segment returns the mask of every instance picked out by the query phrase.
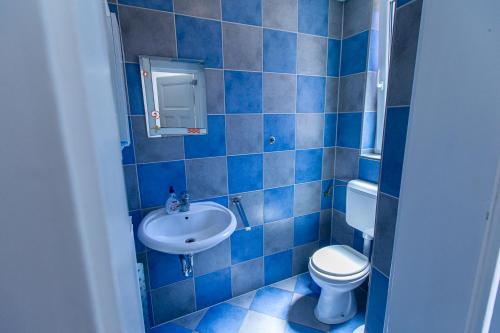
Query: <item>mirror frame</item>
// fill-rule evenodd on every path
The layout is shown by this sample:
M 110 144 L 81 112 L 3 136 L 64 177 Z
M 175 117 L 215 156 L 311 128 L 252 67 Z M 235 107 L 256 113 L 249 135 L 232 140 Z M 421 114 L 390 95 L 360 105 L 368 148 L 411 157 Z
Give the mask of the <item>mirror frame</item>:
M 206 89 L 206 81 L 203 63 L 199 61 L 181 60 L 170 58 L 147 56 L 140 55 L 139 58 L 140 72 L 144 104 L 144 108 L 147 134 L 149 138 L 169 136 L 190 135 L 203 135 L 207 134 L 207 126 Z M 152 77 L 151 73 L 154 71 L 159 72 L 184 73 L 194 74 L 197 81 L 195 93 L 197 112 L 203 115 L 202 118 L 197 120 L 197 126 L 193 128 L 167 127 L 161 127 L 159 114 L 155 114 L 154 95 Z

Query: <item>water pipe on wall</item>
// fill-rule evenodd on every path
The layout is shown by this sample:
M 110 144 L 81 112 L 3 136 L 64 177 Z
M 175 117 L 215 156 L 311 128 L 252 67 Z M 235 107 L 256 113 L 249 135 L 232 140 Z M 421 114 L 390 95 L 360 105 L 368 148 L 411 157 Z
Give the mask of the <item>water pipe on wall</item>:
M 244 226 L 246 231 L 250 231 L 251 229 L 245 212 L 241 202 L 242 197 L 240 196 L 235 196 L 231 198 L 231 202 L 234 204 Z

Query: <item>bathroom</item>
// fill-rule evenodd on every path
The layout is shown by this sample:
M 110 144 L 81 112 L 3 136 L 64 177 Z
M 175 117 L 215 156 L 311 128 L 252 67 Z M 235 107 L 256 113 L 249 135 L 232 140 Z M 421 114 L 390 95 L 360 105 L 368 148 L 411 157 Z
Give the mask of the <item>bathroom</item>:
M 463 0 L 438 4 L 423 0 L 107 0 L 48 2 L 31 0 L 23 4 L 0 4 L 3 37 L 13 51 L 1 59 L 13 65 L 2 76 L 2 110 L 12 109 L 0 130 L 6 141 L 17 143 L 4 149 L 6 194 L 5 218 L 19 220 L 23 233 L 8 222 L 1 242 L 4 275 L 1 281 L 0 332 L 101 332 L 200 333 L 435 332 L 498 332 L 500 313 L 496 300 L 500 267 L 495 256 L 500 240 L 500 214 L 495 209 L 499 188 L 500 114 L 491 112 L 500 101 L 494 87 L 499 69 L 500 44 L 492 37 L 500 28 L 492 13 L 500 5 L 484 0 L 467 15 Z M 35 73 L 25 108 L 16 103 L 22 82 Z M 23 27 L 14 19 L 22 12 L 31 22 Z M 477 172 L 473 180 L 463 176 L 471 167 Z M 463 24 L 465 16 L 474 21 L 469 27 Z M 33 224 L 33 217 L 49 224 Z M 14 148 L 22 147 L 36 159 Z M 19 135 L 19 123 L 24 123 L 23 135 Z M 20 208 L 33 201 L 33 209 Z M 39 103 L 46 114 L 36 113 Z M 19 27 L 11 33 L 6 25 Z

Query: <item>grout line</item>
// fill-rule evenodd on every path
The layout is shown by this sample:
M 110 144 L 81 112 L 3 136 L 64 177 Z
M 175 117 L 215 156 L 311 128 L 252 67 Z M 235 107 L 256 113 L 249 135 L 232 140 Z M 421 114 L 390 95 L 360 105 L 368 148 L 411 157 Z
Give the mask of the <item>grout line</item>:
M 175 50 L 177 60 L 179 58 L 178 49 L 177 28 L 177 24 L 176 19 L 177 15 L 175 15 L 175 1 L 172 1 L 173 14 L 174 24 L 174 28 Z M 188 172 L 187 168 L 187 164 L 186 162 L 183 163 L 184 169 L 184 186 L 186 193 L 188 190 L 188 178 L 187 176 Z M 182 146 L 183 160 L 185 161 L 186 159 L 185 140 L 185 136 L 181 136 L 182 142 Z M 207 125 L 207 133 L 208 131 L 208 123 Z
M 334 160 L 335 158 L 334 167 L 334 179 L 336 179 L 336 168 L 335 168 L 337 160 L 337 145 L 339 134 L 339 116 L 340 94 L 340 89 L 341 87 L 340 76 L 339 79 L 337 87 L 337 95 L 336 118 L 336 129 L 335 134 L 336 132 L 335 145 L 335 149 Z M 343 38 L 341 38 L 340 48 L 339 52 L 340 56 L 338 67 L 339 76 L 340 74 L 341 67 L 342 61 L 342 54 L 343 42 Z M 341 31 L 341 36 L 343 36 L 344 16 L 344 14 L 345 4 L 342 4 L 342 8 Z M 333 208 L 333 204 L 334 198 L 332 198 L 332 210 Z
M 131 129 L 130 134 L 132 147 L 134 154 L 134 163 L 133 163 L 136 175 L 137 187 L 137 193 L 139 201 L 139 208 L 142 209 L 142 203 L 140 187 L 139 176 L 137 165 L 137 157 L 135 145 L 135 141 L 133 138 L 133 132 Z M 131 118 L 129 118 L 129 122 L 130 128 L 132 128 L 132 124 L 130 124 Z
M 330 243 L 331 245 L 334 238 L 333 233 L 333 228 L 334 216 L 333 211 L 335 210 L 334 206 L 335 200 L 336 176 L 337 156 L 337 146 L 339 134 L 339 116 L 340 96 L 341 82 L 340 77 L 342 61 L 343 39 L 344 17 L 345 5 L 346 4 L 342 3 L 342 16 L 340 24 L 341 26 L 340 37 L 341 35 L 340 42 L 339 58 L 338 71 L 339 77 L 337 87 L 337 94 L 336 117 L 336 129 L 335 133 L 336 135 L 335 139 L 334 164 L 333 180 L 332 199 L 332 203 L 331 205 L 332 213 L 330 225 Z
M 151 289 L 148 291 L 148 299 L 150 306 L 148 307 L 148 311 L 150 307 L 151 312 L 150 317 L 152 319 L 152 323 L 148 323 L 151 328 L 152 327 L 156 325 L 156 322 L 154 314 L 154 310 L 153 306 L 154 306 L 152 294 Z M 148 317 L 148 322 L 149 322 L 149 319 Z M 148 273 L 149 276 L 149 271 Z M 146 330 L 148 329 L 147 327 Z M 149 266 L 148 269 L 149 270 Z
M 262 23 L 260 25 L 256 25 L 245 23 L 233 21 L 225 20 L 222 17 L 222 5 L 221 8 L 221 15 L 220 19 L 216 18 L 204 17 L 180 12 L 176 13 L 175 9 L 172 11 L 162 10 L 151 8 L 144 7 L 117 3 L 116 5 L 118 6 L 143 10 L 162 13 L 166 13 L 181 16 L 202 20 L 239 25 L 244 26 L 265 29 L 274 30 L 282 32 L 292 33 L 299 34 L 316 37 L 329 38 L 327 34 L 327 36 L 313 34 L 299 31 L 297 24 L 297 30 L 291 30 L 273 27 L 267 26 Z M 261 11 L 263 10 L 261 6 Z
M 386 109 L 404 108 L 410 108 L 410 105 L 389 105 L 391 106 L 386 106 Z
M 128 8 L 144 10 L 149 11 L 160 13 L 174 14 L 174 12 L 172 11 L 157 9 L 145 7 L 137 6 L 126 4 L 118 3 L 118 0 L 117 3 L 115 5 Z
M 385 278 L 389 280 L 391 278 L 383 272 L 381 272 L 383 271 L 376 266 L 377 265 L 372 265 L 372 267 L 376 270 L 378 270 L 376 271 L 385 277 Z
M 292 205 L 292 216 L 293 214 L 292 223 L 292 246 L 295 241 L 294 237 L 295 231 L 295 223 L 296 211 L 295 207 L 297 191 L 296 190 L 296 180 L 297 158 L 297 115 L 294 118 L 294 138 L 293 161 L 293 192 L 294 192 Z M 296 35 L 295 42 L 296 40 L 295 59 L 295 92 L 294 109 L 294 113 L 297 114 L 298 92 L 299 88 L 298 83 L 298 60 L 297 55 L 299 51 L 299 44 L 298 35 Z M 299 29 L 299 0 L 295 1 L 297 8 L 296 18 L 297 28 L 297 32 Z M 292 273 L 293 271 L 293 251 L 292 253 Z
M 355 76 L 360 76 L 364 75 L 366 76 L 367 71 L 362 71 L 360 72 L 354 73 L 343 75 L 339 75 L 339 77 L 337 78 L 342 79 L 349 78 Z M 339 71 L 340 73 L 341 62 L 340 60 L 339 65 Z M 343 44 L 344 43 L 341 43 L 341 49 Z
M 387 197 L 398 200 L 399 202 L 399 197 L 383 192 L 379 189 L 379 194 L 381 194 Z
M 377 29 L 373 29 L 371 28 L 371 24 L 370 22 L 370 27 L 366 29 L 359 31 L 353 33 L 346 36 L 342 36 L 342 39 L 348 39 L 354 37 L 363 33 L 370 32 L 370 30 L 375 30 Z
M 221 51 L 222 65 L 223 86 L 222 88 L 224 93 L 223 104 L 223 110 L 225 126 L 224 141 L 226 153 L 225 159 L 226 173 L 226 184 L 227 202 L 227 206 L 230 210 L 232 204 L 230 199 L 231 195 L 229 189 L 229 163 L 227 155 L 228 151 L 227 128 L 227 118 L 228 114 L 226 108 L 226 93 L 225 89 L 226 71 L 224 64 L 224 32 L 222 20 L 223 15 L 222 10 L 222 0 L 219 0 L 220 14 L 221 24 L 221 37 L 222 53 Z M 230 282 L 230 288 L 231 296 L 234 296 L 233 284 L 232 277 L 233 275 L 231 254 L 233 245 L 233 241 L 232 237 L 228 237 L 229 241 L 229 247 L 230 251 L 229 255 Z
M 323 107 L 323 146 L 325 146 L 325 138 L 327 135 L 326 131 L 327 125 L 327 110 L 328 82 L 328 78 L 325 78 L 324 96 Z M 324 164 L 326 153 L 325 155 L 326 148 L 324 148 L 322 152 L 323 154 L 321 164 L 321 189 L 319 195 L 320 210 L 322 209 L 323 195 L 323 176 L 325 173 L 324 166 L 325 168 L 325 162 Z M 326 47 L 325 70 L 325 75 L 328 75 L 329 51 L 329 37 L 326 40 Z M 330 25 L 330 6 L 332 2 L 328 1 L 327 16 L 327 27 L 328 31 L 327 35 L 329 35 Z M 318 228 L 318 241 L 322 242 L 321 241 L 321 212 L 320 214 Z M 333 190 L 332 192 L 332 199 L 333 197 Z M 334 165 L 331 166 L 334 167 Z M 333 199 L 332 202 L 333 205 Z
M 176 58 L 179 58 L 178 49 L 177 29 L 177 25 L 175 11 L 175 1 L 172 0 L 173 15 L 174 27 L 174 32 L 175 46 L 175 50 Z
M 261 68 L 263 73 L 261 75 L 261 110 L 263 115 L 264 113 L 264 27 L 261 30 L 261 45 L 262 49 L 261 60 Z M 262 253 L 263 285 L 265 285 L 266 267 L 264 256 L 265 254 L 265 241 L 264 237 L 265 231 L 262 225 Z M 264 136 L 265 131 L 264 129 L 265 125 L 264 114 L 262 117 L 262 150 L 265 151 L 266 138 Z M 265 170 L 264 155 L 262 155 L 261 163 L 262 171 L 262 176 L 261 183 L 262 181 L 262 186 L 264 189 L 265 175 Z M 265 221 L 265 191 L 263 188 L 263 203 L 262 220 L 264 225 Z M 261 4 L 261 19 L 263 24 L 264 19 L 264 15 L 262 3 Z
M 293 73 L 285 72 L 258 70 L 239 69 L 231 68 L 205 68 L 207 69 L 220 70 L 236 72 L 246 72 L 250 73 L 267 74 L 277 74 L 295 76 L 300 76 L 318 78 L 338 78 L 340 77 L 323 75 L 313 74 L 307 74 Z M 362 73 L 366 73 L 365 72 L 361 72 L 359 73 L 355 73 L 343 76 L 344 77 L 345 77 Z M 298 40 L 297 43 L 298 45 Z M 297 68 L 296 71 L 297 73 Z

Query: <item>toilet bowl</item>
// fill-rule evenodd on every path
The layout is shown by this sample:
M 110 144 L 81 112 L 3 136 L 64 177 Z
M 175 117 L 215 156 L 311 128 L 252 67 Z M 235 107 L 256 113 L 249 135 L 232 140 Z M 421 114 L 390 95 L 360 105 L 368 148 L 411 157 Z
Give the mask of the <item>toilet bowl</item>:
M 320 297 L 314 311 L 316 318 L 321 322 L 328 324 L 338 324 L 349 320 L 357 313 L 357 305 L 353 290 L 364 282 L 370 271 L 370 266 L 368 258 L 362 254 L 347 246 L 343 245 L 331 245 L 317 250 L 309 260 L 309 271 L 311 276 L 314 281 L 321 289 Z
M 362 233 L 364 241 L 362 254 L 346 245 L 334 245 L 323 247 L 315 252 L 309 261 L 309 271 L 312 278 L 321 288 L 321 293 L 315 311 L 315 315 L 318 320 L 327 324 L 338 324 L 349 320 L 357 313 L 357 305 L 353 290 L 364 282 L 370 272 L 370 264 L 368 258 L 373 237 L 375 222 L 376 204 L 378 188 L 376 184 L 360 180 L 352 180 L 348 182 L 346 194 L 346 223 Z

